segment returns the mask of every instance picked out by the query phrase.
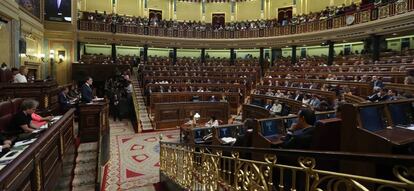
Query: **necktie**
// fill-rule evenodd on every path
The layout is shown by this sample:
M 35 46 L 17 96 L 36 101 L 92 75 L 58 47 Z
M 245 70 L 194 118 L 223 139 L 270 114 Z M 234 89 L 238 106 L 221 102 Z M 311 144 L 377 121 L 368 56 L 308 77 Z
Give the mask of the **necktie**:
M 63 0 L 57 0 L 57 9 L 59 9 L 61 4 L 61 1 Z

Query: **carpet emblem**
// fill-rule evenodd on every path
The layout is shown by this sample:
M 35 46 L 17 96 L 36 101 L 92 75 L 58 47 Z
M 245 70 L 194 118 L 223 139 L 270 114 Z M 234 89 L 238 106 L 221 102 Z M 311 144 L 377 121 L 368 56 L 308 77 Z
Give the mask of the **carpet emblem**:
M 136 155 L 131 157 L 136 161 L 140 163 L 144 161 L 149 158 L 146 154 L 142 154 L 140 155 Z
M 135 144 L 131 146 L 130 151 L 139 150 L 143 150 L 144 148 L 144 146 L 142 145 Z
M 162 140 L 168 142 L 178 142 L 179 132 L 178 130 L 135 134 L 130 123 L 127 124 L 123 122 L 116 122 L 116 126 L 111 120 L 110 129 L 111 160 L 108 167 L 108 172 L 107 176 L 109 175 L 105 184 L 105 190 L 134 190 L 140 187 L 153 184 L 159 182 L 159 138 L 161 133 L 163 138 Z
M 144 141 L 149 142 L 155 142 L 159 140 L 155 137 L 151 137 L 149 138 L 144 139 Z

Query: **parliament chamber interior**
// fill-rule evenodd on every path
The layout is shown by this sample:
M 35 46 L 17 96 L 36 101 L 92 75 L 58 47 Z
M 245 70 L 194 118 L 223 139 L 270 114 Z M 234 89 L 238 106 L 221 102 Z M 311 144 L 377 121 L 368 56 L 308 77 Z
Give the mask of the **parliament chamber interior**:
M 93 191 L 176 191 L 180 190 L 209 191 L 245 190 L 252 191 L 414 191 L 414 0 L 98 0 L 0 0 L 0 190 L 15 191 Z

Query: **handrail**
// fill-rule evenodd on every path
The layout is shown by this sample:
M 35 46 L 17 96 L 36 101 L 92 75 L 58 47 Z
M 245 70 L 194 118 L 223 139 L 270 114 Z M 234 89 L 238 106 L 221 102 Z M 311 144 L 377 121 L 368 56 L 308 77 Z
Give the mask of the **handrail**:
M 235 31 L 233 30 L 219 31 L 209 30 L 199 31 L 191 29 L 187 30 L 183 29 L 163 28 L 154 27 L 150 26 L 116 25 L 94 21 L 79 20 L 78 26 L 79 30 L 88 31 L 94 31 L 118 33 L 132 34 L 152 36 L 188 38 L 226 39 L 249 38 L 256 38 L 274 36 L 279 36 L 297 34 L 320 31 L 327 30 L 334 28 L 340 28 L 352 25 L 364 23 L 375 20 L 383 19 L 388 17 L 405 13 L 414 10 L 414 0 L 406 0 L 378 6 L 370 6 L 362 8 L 358 11 L 327 19 L 305 23 L 288 25 L 286 26 L 277 26 L 272 28 L 262 29 L 252 29 Z M 354 18 L 352 22 L 347 23 L 347 18 L 351 17 Z
M 249 152 L 255 152 L 263 154 L 267 153 L 271 153 L 278 154 L 281 156 L 296 156 L 315 157 L 319 157 L 323 159 L 331 159 L 334 157 L 339 160 L 345 159 L 343 160 L 363 161 L 380 163 L 385 164 L 394 164 L 396 163 L 413 165 L 414 156 L 404 155 L 377 154 L 371 153 L 363 153 L 365 154 L 357 153 L 346 152 L 326 151 L 297 150 L 291 149 L 276 149 L 262 148 L 244 147 L 213 145 L 193 144 L 189 143 L 185 143 L 167 142 L 161 141 L 159 145 L 183 146 L 199 148 L 204 148 L 212 150 L 219 149 L 223 151 L 248 153 Z
M 341 190 L 347 188 L 346 190 L 386 190 L 391 187 L 395 190 L 410 190 L 414 187 L 413 178 L 413 156 L 376 154 L 361 154 L 341 152 L 331 152 L 273 149 L 221 146 L 160 142 L 160 171 L 161 177 L 165 177 L 179 185 L 182 189 L 197 190 L 305 190 Z M 246 154 L 258 156 L 263 156 L 262 160 L 252 160 Z
M 135 114 L 137 122 L 137 131 L 138 133 L 142 132 L 141 121 L 140 117 L 139 106 L 138 101 L 136 97 L 137 96 L 135 91 L 136 91 L 134 87 L 132 87 L 132 97 L 134 106 Z M 135 75 L 132 77 L 133 81 L 136 81 L 136 75 Z M 134 129 L 135 131 L 135 128 Z

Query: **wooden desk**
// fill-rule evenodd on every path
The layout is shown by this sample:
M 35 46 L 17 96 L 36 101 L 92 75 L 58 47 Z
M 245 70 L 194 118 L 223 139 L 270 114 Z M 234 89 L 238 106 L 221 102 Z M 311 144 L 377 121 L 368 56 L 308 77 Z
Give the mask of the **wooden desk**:
M 31 98 L 37 100 L 39 104 L 38 110 L 42 113 L 52 113 L 58 110 L 59 105 L 58 100 L 58 94 L 60 90 L 56 81 L 45 81 L 47 82 L 24 83 L 0 83 L 0 100 L 7 100 L 13 98 Z
M 64 164 L 73 165 L 65 168 L 74 168 L 75 152 L 75 144 L 73 130 L 73 117 L 74 109 L 71 109 L 63 115 L 63 117 L 46 130 L 39 135 L 36 141 L 27 148 L 16 158 L 4 168 L 0 172 L 0 190 L 8 190 L 12 191 L 19 190 L 53 190 L 62 174 Z
M 109 109 L 109 104 L 107 100 L 100 102 L 93 102 L 93 104 L 79 104 L 79 135 L 81 142 L 94 142 L 99 140 L 101 134 L 109 134 L 109 115 L 108 117 Z
M 72 66 L 72 79 L 78 81 L 84 81 L 87 76 L 91 76 L 94 80 L 95 81 L 104 81 L 111 77 L 115 75 L 115 71 L 117 70 L 121 72 L 131 68 L 131 66 L 130 65 L 122 64 L 85 64 L 73 63 Z
M 406 129 L 395 127 L 392 129 L 386 129 L 374 132 L 373 133 L 383 138 L 388 141 L 392 144 L 400 146 L 413 142 L 414 142 L 414 131 Z
M 185 123 L 188 119 L 191 113 L 199 113 L 201 117 L 198 121 L 208 121 L 211 116 L 216 116 L 217 120 L 221 120 L 226 124 L 230 116 L 229 111 L 229 106 L 228 102 L 177 102 L 175 103 L 161 103 L 155 104 L 155 129 L 173 128 Z
M 211 98 L 210 97 L 214 95 L 217 100 L 221 99 L 222 95 L 225 95 L 229 103 L 230 109 L 231 114 L 237 114 L 238 109 L 240 105 L 242 102 L 240 99 L 240 94 L 235 92 L 175 92 L 167 93 L 169 92 L 163 93 L 156 92 L 150 94 L 149 104 L 151 109 L 152 114 L 155 108 L 155 104 L 160 103 L 184 102 L 191 101 L 194 95 L 195 96 L 199 96 L 201 102 L 202 101 L 207 101 Z
M 256 119 L 258 119 L 269 118 L 271 115 L 270 111 L 260 106 L 249 104 L 243 104 L 242 107 L 242 121 L 244 121 L 249 118 Z

